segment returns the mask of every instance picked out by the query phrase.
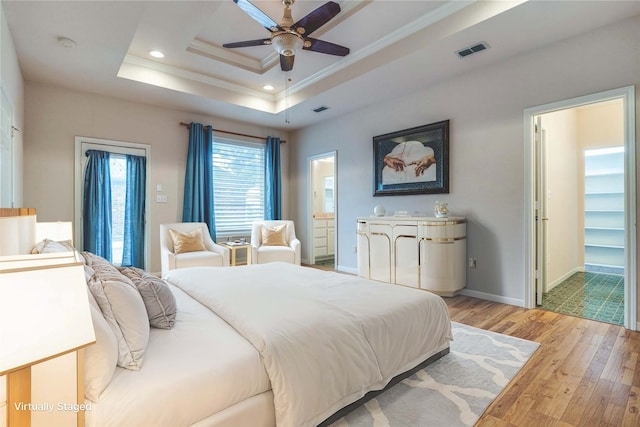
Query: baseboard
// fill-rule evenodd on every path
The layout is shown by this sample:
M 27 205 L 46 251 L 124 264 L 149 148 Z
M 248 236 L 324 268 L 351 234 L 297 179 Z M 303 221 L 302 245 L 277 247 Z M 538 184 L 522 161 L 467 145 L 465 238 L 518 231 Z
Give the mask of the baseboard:
M 545 292 L 548 292 L 574 274 L 579 272 L 583 272 L 585 271 L 584 267 L 575 267 L 574 269 L 566 273 L 559 278 L 550 283 L 547 283 L 545 287 L 546 287 Z
M 358 272 L 357 268 L 347 267 L 338 265 L 336 268 L 336 270 L 340 272 L 352 274 L 357 276 Z
M 471 290 L 465 288 L 459 292 L 459 294 L 480 299 L 512 305 L 522 307 L 524 307 L 524 300 L 520 299 L 511 298 L 497 295 Z

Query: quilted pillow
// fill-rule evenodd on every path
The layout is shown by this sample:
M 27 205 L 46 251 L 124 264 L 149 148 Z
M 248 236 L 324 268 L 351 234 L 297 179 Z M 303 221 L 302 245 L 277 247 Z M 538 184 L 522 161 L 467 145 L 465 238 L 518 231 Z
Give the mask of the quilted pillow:
M 94 270 L 94 274 L 88 281 L 89 288 L 96 300 L 104 317 L 117 339 L 118 345 L 118 366 L 132 370 L 139 370 L 142 364 L 144 353 L 148 343 L 150 332 L 146 309 L 141 296 L 137 289 L 130 280 L 119 272 L 117 268 L 103 258 L 88 252 L 82 252 L 87 264 Z
M 177 307 L 175 298 L 171 290 L 166 282 L 154 275 L 134 267 L 127 267 L 119 269 L 122 274 L 129 278 L 139 291 L 145 305 L 149 322 L 152 327 L 164 329 L 171 329 L 175 322 Z
M 173 242 L 174 249 L 174 253 L 177 254 L 189 252 L 204 251 L 206 250 L 204 243 L 201 228 L 188 233 L 182 233 L 170 228 L 169 232 Z
M 262 229 L 262 246 L 288 246 L 285 235 L 286 231 L 286 224 L 278 226 L 273 226 L 269 227 L 265 226 Z

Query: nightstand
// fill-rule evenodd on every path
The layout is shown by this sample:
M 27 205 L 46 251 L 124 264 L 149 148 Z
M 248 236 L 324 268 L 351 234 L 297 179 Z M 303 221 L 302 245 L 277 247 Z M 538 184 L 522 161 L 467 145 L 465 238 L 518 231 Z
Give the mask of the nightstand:
M 251 252 L 252 252 L 250 243 L 243 243 L 225 242 L 219 243 L 219 244 L 229 249 L 230 249 L 231 255 L 230 266 L 236 266 L 236 251 L 239 249 L 246 249 L 247 266 L 251 264 Z

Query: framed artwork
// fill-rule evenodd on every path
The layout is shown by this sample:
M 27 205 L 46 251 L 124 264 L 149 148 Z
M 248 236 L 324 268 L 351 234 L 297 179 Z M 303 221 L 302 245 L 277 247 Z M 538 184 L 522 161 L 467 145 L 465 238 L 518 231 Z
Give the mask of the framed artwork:
M 449 120 L 439 122 L 373 137 L 374 167 L 374 196 L 449 193 Z

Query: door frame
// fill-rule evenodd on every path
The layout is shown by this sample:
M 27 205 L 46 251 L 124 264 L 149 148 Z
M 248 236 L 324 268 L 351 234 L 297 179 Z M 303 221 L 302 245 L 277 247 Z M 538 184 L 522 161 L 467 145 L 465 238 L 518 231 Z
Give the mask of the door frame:
M 338 154 L 336 150 L 332 151 L 310 156 L 307 157 L 308 197 L 308 213 L 307 217 L 308 243 L 309 264 L 312 264 L 314 260 L 313 253 L 314 244 L 313 233 L 314 228 L 313 219 L 313 163 L 314 161 L 330 157 L 334 158 L 333 167 L 334 187 L 333 191 L 334 207 L 334 268 L 337 269 L 338 261 L 338 180 Z
M 624 326 L 628 329 L 637 331 L 637 288 L 636 277 L 637 273 L 636 254 L 636 182 L 635 119 L 635 85 L 624 87 L 542 105 L 524 109 L 525 178 L 525 308 L 535 308 L 536 304 L 535 285 L 536 274 L 535 263 L 536 248 L 535 221 L 535 171 L 534 116 L 546 113 L 617 99 L 623 99 L 624 126 L 625 172 L 625 248 L 624 293 Z
M 88 149 L 100 149 L 121 154 L 130 154 L 139 155 L 143 154 L 146 158 L 146 186 L 145 191 L 146 195 L 145 208 L 145 268 L 150 270 L 151 253 L 151 233 L 150 209 L 151 197 L 151 146 L 148 144 L 93 138 L 89 137 L 75 136 L 74 187 L 74 244 L 79 248 L 83 248 L 83 229 L 82 206 L 84 175 L 86 163 L 84 152 Z

